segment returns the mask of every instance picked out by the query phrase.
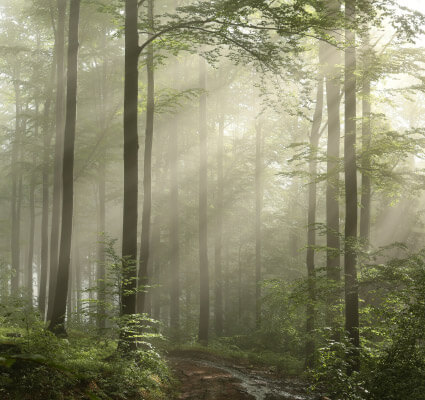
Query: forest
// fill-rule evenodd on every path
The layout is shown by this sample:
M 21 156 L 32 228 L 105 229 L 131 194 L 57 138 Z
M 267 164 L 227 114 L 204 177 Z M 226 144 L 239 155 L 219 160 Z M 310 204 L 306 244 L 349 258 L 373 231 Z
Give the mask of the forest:
M 214 400 L 425 400 L 425 3 L 420 0 L 0 0 L 0 359 L 0 400 L 13 400 Z

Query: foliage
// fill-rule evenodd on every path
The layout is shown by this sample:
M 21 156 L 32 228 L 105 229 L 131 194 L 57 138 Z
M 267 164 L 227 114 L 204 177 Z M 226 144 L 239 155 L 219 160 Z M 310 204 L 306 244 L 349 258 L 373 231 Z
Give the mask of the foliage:
M 123 399 L 127 398 L 144 399 L 148 392 L 151 399 L 169 398 L 167 393 L 170 377 L 167 367 L 159 353 L 151 346 L 146 346 L 129 355 L 117 352 L 116 342 L 107 341 L 102 345 L 98 338 L 78 331 L 71 331 L 68 339 L 60 339 L 45 329 L 34 310 L 23 315 L 20 308 L 21 321 L 17 321 L 9 312 L 1 316 L 0 347 L 0 391 L 2 399 L 72 399 L 88 397 L 92 399 Z

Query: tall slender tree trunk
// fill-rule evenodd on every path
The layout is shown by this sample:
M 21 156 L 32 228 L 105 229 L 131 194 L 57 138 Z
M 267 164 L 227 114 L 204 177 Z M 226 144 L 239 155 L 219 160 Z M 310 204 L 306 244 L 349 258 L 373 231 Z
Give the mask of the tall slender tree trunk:
M 323 108 L 323 97 L 324 93 L 323 76 L 321 72 L 318 81 L 318 85 L 315 112 L 314 112 L 312 128 L 310 136 L 310 154 L 309 167 L 310 181 L 308 195 L 308 227 L 307 250 L 306 260 L 307 268 L 308 287 L 307 318 L 306 329 L 307 333 L 306 352 L 306 367 L 311 368 L 314 366 L 315 341 L 313 336 L 315 327 L 316 313 L 316 283 L 315 258 L 316 232 L 316 214 L 317 192 L 317 153 L 320 136 L 320 127 L 322 122 Z
M 77 230 L 79 225 L 74 223 L 74 237 L 75 239 L 72 244 L 72 258 L 73 268 L 75 275 L 75 288 L 74 290 L 76 294 L 76 306 L 77 320 L 80 324 L 81 320 L 82 311 L 81 306 L 81 294 L 82 284 L 81 271 L 80 256 L 79 245 L 78 232 Z
M 106 281 L 106 265 L 105 244 L 106 222 L 106 153 L 103 149 L 98 165 L 98 229 L 97 252 L 97 286 L 98 290 L 97 295 L 97 326 L 100 332 L 106 328 Z M 104 136 L 108 128 L 105 123 L 106 107 L 109 99 L 107 81 L 107 56 L 105 53 L 103 56 L 101 81 L 100 90 L 100 123 L 101 131 L 99 134 L 99 141 Z M 106 29 L 102 38 L 102 44 L 106 46 Z
M 204 60 L 200 59 L 199 85 L 202 92 L 200 97 L 199 110 L 199 127 L 200 149 L 199 187 L 199 251 L 200 273 L 200 306 L 199 329 L 198 339 L 201 344 L 208 345 L 209 321 L 209 301 L 209 279 L 208 256 L 207 226 L 208 216 L 207 179 L 208 179 L 207 168 L 208 163 L 207 140 L 207 113 L 206 76 L 206 64 Z
M 138 284 L 142 289 L 138 294 L 138 308 L 141 313 L 145 308 L 146 290 L 142 287 L 147 285 L 149 281 L 148 273 L 149 253 L 149 249 L 152 201 L 152 153 L 154 122 L 154 113 L 155 109 L 154 96 L 155 91 L 154 84 L 154 60 L 153 45 L 149 44 L 147 50 L 147 98 L 146 121 L 145 139 L 144 160 L 143 199 L 142 224 Z M 154 5 L 153 0 L 148 0 L 148 18 L 151 32 L 153 29 L 153 9 Z
M 223 331 L 225 335 L 228 334 L 232 325 L 230 318 L 231 304 L 231 286 L 232 281 L 231 276 L 232 276 L 229 268 L 230 266 L 230 253 L 229 249 L 230 245 L 228 241 L 225 244 L 225 267 L 223 275 L 224 286 L 223 289 L 223 309 L 224 313 L 223 324 Z
M 243 285 L 242 278 L 242 259 L 241 255 L 242 251 L 242 244 L 241 242 L 239 246 L 238 257 L 238 318 L 239 322 L 241 322 L 243 314 L 243 290 L 242 283 Z
M 161 268 L 160 257 L 161 235 L 160 226 L 160 220 L 158 215 L 153 222 L 152 239 L 152 249 L 151 253 L 152 259 L 153 283 L 155 286 L 152 291 L 152 295 L 151 298 L 152 302 L 151 306 L 152 312 L 152 317 L 158 321 L 160 317 L 160 312 L 161 306 L 160 301 L 161 301 L 160 297 L 161 291 L 159 286 L 160 282 L 160 272 Z
M 171 282 L 170 293 L 170 327 L 174 339 L 178 339 L 178 334 L 180 326 L 180 246 L 179 237 L 180 235 L 179 206 L 179 147 L 178 132 L 174 125 L 170 130 L 169 141 L 169 147 L 168 151 L 169 155 L 170 187 L 169 225 L 170 255 Z
M 21 143 L 21 132 L 22 128 L 21 111 L 20 73 L 19 68 L 15 73 L 15 81 L 14 85 L 15 93 L 15 134 L 12 146 L 11 173 L 12 177 L 11 213 L 12 230 L 11 239 L 11 263 L 12 271 L 11 288 L 12 294 L 17 294 L 19 287 L 20 263 L 20 219 L 19 192 L 20 172 L 18 163 Z
M 123 213 L 122 252 L 123 261 L 121 311 L 121 315 L 130 315 L 136 313 L 136 303 L 137 269 L 136 265 L 137 255 L 137 231 L 138 209 L 138 96 L 138 58 L 139 54 L 138 33 L 138 0 L 126 0 L 125 5 L 125 71 L 124 94 L 124 190 Z M 123 348 L 127 345 L 134 349 L 134 341 L 129 338 L 126 332 L 121 332 L 120 346 Z
M 356 62 L 355 34 L 351 29 L 346 29 L 345 36 L 346 43 L 345 56 L 345 79 L 344 83 L 345 99 L 345 128 L 344 151 L 345 186 L 346 208 L 345 235 L 344 269 L 345 277 L 345 329 L 348 333 L 350 339 L 354 349 L 349 355 L 349 372 L 356 371 L 359 369 L 359 355 L 358 351 L 359 343 L 359 320 L 358 297 L 358 287 L 356 265 L 357 217 L 357 187 L 356 146 Z M 346 0 L 345 13 L 347 21 L 354 21 L 356 14 L 356 0 Z
M 365 245 L 368 246 L 370 242 L 370 227 L 371 205 L 371 185 L 370 172 L 371 164 L 369 150 L 370 152 L 371 136 L 371 79 L 369 70 L 371 66 L 370 63 L 370 37 L 367 31 L 364 37 L 363 53 L 363 77 L 362 100 L 362 150 L 361 165 L 362 169 L 361 194 L 360 234 L 360 237 Z
M 48 277 L 49 247 L 48 233 L 49 219 L 49 181 L 50 147 L 51 140 L 50 123 L 49 121 L 51 104 L 53 93 L 53 86 L 52 82 L 54 81 L 56 61 L 55 62 L 56 56 L 55 54 L 52 64 L 50 75 L 50 80 L 48 83 L 48 93 L 44 104 L 42 129 L 43 131 L 43 155 L 42 178 L 42 206 L 41 229 L 41 263 L 38 304 L 41 317 L 44 321 L 46 311 L 47 277 Z
M 29 204 L 30 224 L 28 233 L 29 235 L 28 248 L 27 271 L 27 280 L 26 285 L 28 292 L 31 304 L 32 306 L 33 300 L 33 272 L 34 250 L 35 221 L 35 188 L 36 184 L 35 179 L 36 177 L 35 172 L 32 172 L 31 177 L 30 183 Z M 36 158 L 34 153 L 33 158 L 33 165 L 36 165 Z M 38 114 L 38 105 L 36 105 L 36 114 Z M 37 131 L 36 137 L 38 137 L 38 133 Z M 38 131 L 38 128 L 35 129 Z
M 69 280 L 67 297 L 66 316 L 66 321 L 69 327 L 69 325 L 72 319 L 72 311 L 73 313 L 72 304 L 72 293 L 74 289 L 73 286 L 73 278 L 72 280 L 73 274 L 73 266 L 71 262 L 70 263 L 69 272 L 69 276 L 68 280 Z
M 67 83 L 66 108 L 66 117 L 64 137 L 63 164 L 63 172 L 62 176 L 63 186 L 62 219 L 59 260 L 53 307 L 49 329 L 57 334 L 62 334 L 66 333 L 64 324 L 65 320 L 67 294 L 68 290 L 72 231 L 73 213 L 74 179 L 73 173 L 74 169 L 74 148 L 75 140 L 76 118 L 77 83 L 78 61 L 78 49 L 79 45 L 78 38 L 79 19 L 80 9 L 80 0 L 71 0 L 70 6 L 69 25 L 68 58 Z
M 262 144 L 263 138 L 262 125 L 262 121 L 258 121 L 255 128 L 256 130 L 256 153 L 255 176 L 255 279 L 256 289 L 255 293 L 256 315 L 256 325 L 258 329 L 261 324 L 261 291 L 262 269 L 262 220 L 263 198 L 264 185 L 263 180 L 263 174 L 264 172 Z
M 97 326 L 100 331 L 105 330 L 106 316 L 106 295 L 105 291 L 106 287 L 105 282 L 106 275 L 105 268 L 106 259 L 105 254 L 105 238 L 104 236 L 106 228 L 106 173 L 104 155 L 99 163 L 98 197 L 98 232 L 97 255 L 97 285 L 98 289 L 97 298 Z
M 65 26 L 66 0 L 57 0 L 58 18 L 55 41 L 56 57 L 56 73 L 57 81 L 55 115 L 56 131 L 54 165 L 53 195 L 52 204 L 52 215 L 50 245 L 50 260 L 49 291 L 48 312 L 47 319 L 51 320 L 52 317 L 51 312 L 54 308 L 50 306 L 54 299 L 57 279 L 58 257 L 61 223 L 60 219 L 62 191 L 62 172 L 63 158 L 64 136 L 64 122 L 65 74 L 64 69 L 65 47 Z
M 327 56 L 320 61 L 324 66 L 326 78 L 326 98 L 328 114 L 327 166 L 326 195 L 326 224 L 327 228 L 326 239 L 327 252 L 326 257 L 326 275 L 328 280 L 333 287 L 330 292 L 328 300 L 328 308 L 326 314 L 327 324 L 333 329 L 333 338 L 338 341 L 340 337 L 338 323 L 338 312 L 336 309 L 341 297 L 339 285 L 341 279 L 340 248 L 340 216 L 339 195 L 340 181 L 339 174 L 340 140 L 341 133 L 340 122 L 341 78 L 340 66 L 342 62 L 340 51 L 332 45 L 324 44 L 324 52 Z M 339 0 L 328 0 L 328 9 L 330 16 L 339 12 L 341 6 Z
M 27 279 L 26 286 L 28 291 L 31 307 L 33 304 L 33 272 L 34 250 L 35 221 L 35 198 L 36 178 L 36 174 L 34 170 L 31 174 L 29 192 L 29 214 L 30 224 L 28 234 L 29 237 L 28 242 L 27 274 Z M 35 103 L 35 114 L 34 137 L 37 141 L 39 138 L 39 105 L 38 98 L 36 98 Z M 35 166 L 37 161 L 35 153 L 33 153 L 32 162 Z
M 224 192 L 223 173 L 224 132 L 224 112 L 221 108 L 219 119 L 217 150 L 217 189 L 216 212 L 215 259 L 215 305 L 214 309 L 215 313 L 215 331 L 217 336 L 221 336 L 223 333 L 223 290 L 222 257 L 223 218 L 223 209 L 224 203 L 223 196 Z

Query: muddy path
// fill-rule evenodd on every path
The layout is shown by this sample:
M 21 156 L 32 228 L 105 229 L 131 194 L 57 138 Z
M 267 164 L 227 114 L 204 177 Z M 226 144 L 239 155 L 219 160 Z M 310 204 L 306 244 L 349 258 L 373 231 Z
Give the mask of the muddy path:
M 172 352 L 168 358 L 171 367 L 180 383 L 178 400 L 312 400 L 313 398 L 306 393 L 305 386 L 302 382 L 292 379 L 284 379 L 276 377 L 276 375 L 264 368 L 256 368 L 231 361 L 225 360 L 199 352 Z

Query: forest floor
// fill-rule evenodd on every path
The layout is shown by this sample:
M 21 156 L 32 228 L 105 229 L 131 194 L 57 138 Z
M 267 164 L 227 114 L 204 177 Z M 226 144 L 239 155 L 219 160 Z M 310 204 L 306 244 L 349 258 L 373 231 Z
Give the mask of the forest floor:
M 178 400 L 306 400 L 313 399 L 306 392 L 306 383 L 297 379 L 280 377 L 269 368 L 251 365 L 235 360 L 226 359 L 200 351 L 183 350 L 170 352 L 168 359 L 170 366 L 180 383 Z

